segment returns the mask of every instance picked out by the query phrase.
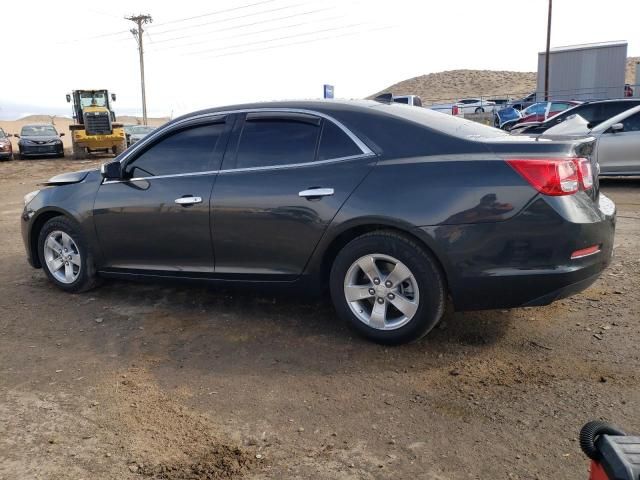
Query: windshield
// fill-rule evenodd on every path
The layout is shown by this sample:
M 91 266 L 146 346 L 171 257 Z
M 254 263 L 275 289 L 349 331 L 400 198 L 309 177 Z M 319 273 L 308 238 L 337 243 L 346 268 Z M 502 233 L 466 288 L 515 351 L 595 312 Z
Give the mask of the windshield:
M 6 138 L 6 136 L 5 132 L 1 129 L 0 130 L 0 139 L 5 138 Z
M 131 134 L 136 134 L 140 135 L 140 134 L 144 135 L 149 133 L 153 131 L 155 127 L 145 126 L 133 126 L 130 131 Z
M 21 136 L 57 136 L 57 132 L 52 125 L 33 125 L 29 126 L 24 126 L 21 130 Z
M 86 91 L 80 93 L 80 103 L 83 108 L 91 106 L 105 107 L 107 103 L 107 96 L 105 91 Z
M 542 114 L 545 112 L 547 104 L 545 103 L 538 103 L 528 107 L 522 112 L 524 117 L 525 116 L 537 114 Z

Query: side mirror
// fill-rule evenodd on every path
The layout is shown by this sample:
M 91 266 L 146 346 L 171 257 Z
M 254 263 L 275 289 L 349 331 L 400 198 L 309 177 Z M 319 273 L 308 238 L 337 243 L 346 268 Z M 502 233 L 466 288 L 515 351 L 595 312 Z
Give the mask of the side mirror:
M 62 132 L 58 135 L 61 137 L 65 136 L 65 134 L 66 133 Z
M 9 138 L 13 136 L 13 134 L 7 134 L 6 136 Z
M 114 180 L 118 180 L 122 178 L 122 171 L 120 162 L 116 161 L 105 163 L 101 165 L 101 173 L 104 179 L 110 180 L 110 179 Z
M 20 137 L 20 135 L 18 134 L 13 134 L 14 137 L 19 139 Z
M 613 133 L 620 132 L 624 131 L 624 127 L 623 123 L 616 123 L 612 125 L 611 124 L 610 131 Z
M 114 101 L 115 103 L 116 99 L 116 95 L 115 93 L 111 93 L 111 97 L 112 101 Z
M 66 100 L 69 104 L 71 101 L 71 96 L 70 94 L 66 94 Z

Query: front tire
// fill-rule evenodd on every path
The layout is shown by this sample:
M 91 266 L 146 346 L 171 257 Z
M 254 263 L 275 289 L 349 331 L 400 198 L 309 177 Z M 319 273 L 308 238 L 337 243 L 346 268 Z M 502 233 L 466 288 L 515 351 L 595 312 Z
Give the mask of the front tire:
M 360 334 L 376 342 L 384 344 L 401 344 L 417 340 L 425 335 L 436 325 L 443 315 L 446 299 L 445 280 L 437 261 L 428 251 L 411 238 L 393 231 L 376 231 L 359 237 L 351 241 L 337 255 L 330 273 L 330 285 L 332 300 L 339 315 Z
M 95 287 L 98 283 L 92 253 L 78 227 L 74 222 L 65 217 L 54 217 L 46 222 L 39 234 L 38 241 L 38 251 L 40 258 L 40 262 L 49 280 L 59 288 L 65 291 L 75 293 L 86 291 Z
M 478 107 L 475 109 L 475 113 L 484 113 L 484 108 L 480 107 Z

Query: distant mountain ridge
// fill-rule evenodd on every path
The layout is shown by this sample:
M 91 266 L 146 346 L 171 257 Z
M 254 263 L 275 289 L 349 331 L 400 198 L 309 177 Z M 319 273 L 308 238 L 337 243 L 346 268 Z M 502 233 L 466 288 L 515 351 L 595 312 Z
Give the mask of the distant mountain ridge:
M 453 101 L 460 98 L 481 96 L 488 97 L 517 97 L 525 95 L 536 89 L 537 72 L 496 71 L 488 70 L 452 70 L 413 77 L 394 84 L 370 96 L 372 98 L 383 93 L 392 93 L 396 95 L 412 94 L 420 96 L 425 104 Z M 635 73 L 636 63 L 640 61 L 640 57 L 629 57 L 627 61 L 626 74 L 626 83 L 636 84 Z

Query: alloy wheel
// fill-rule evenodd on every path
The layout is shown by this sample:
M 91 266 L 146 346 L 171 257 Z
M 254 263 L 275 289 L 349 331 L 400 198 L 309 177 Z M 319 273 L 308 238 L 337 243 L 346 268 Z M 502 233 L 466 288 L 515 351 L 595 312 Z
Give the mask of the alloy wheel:
M 344 280 L 344 292 L 345 298 L 351 310 L 360 321 L 372 328 L 379 330 L 395 330 L 407 324 L 415 315 L 419 305 L 419 289 L 415 277 L 408 267 L 396 258 L 382 254 L 371 254 L 359 258 L 349 267 Z
M 47 237 L 44 243 L 44 258 L 48 269 L 55 279 L 64 284 L 71 284 L 77 279 L 80 273 L 81 265 L 81 257 L 79 249 L 73 239 L 66 233 L 62 231 L 52 231 Z

